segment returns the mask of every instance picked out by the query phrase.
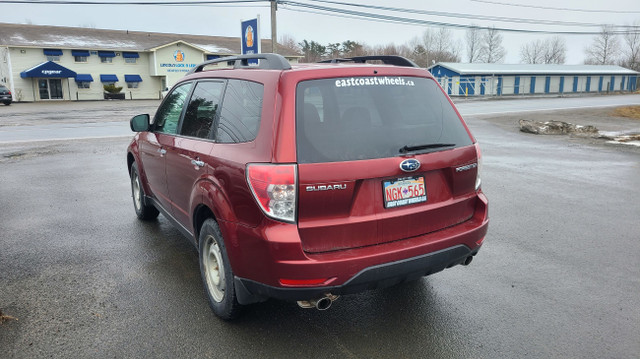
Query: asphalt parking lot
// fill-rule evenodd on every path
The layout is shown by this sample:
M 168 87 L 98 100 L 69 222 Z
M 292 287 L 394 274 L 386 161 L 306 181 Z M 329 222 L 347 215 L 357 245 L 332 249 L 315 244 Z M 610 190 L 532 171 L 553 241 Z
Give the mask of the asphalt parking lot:
M 0 324 L 0 357 L 16 358 L 129 357 L 187 358 L 284 358 L 293 357 L 332 358 L 631 358 L 640 356 L 640 240 L 640 186 L 640 158 L 637 151 L 580 140 L 522 134 L 499 120 L 480 115 L 465 118 L 482 147 L 484 158 L 483 188 L 490 201 L 491 223 L 485 245 L 469 267 L 458 266 L 415 282 L 377 291 L 342 297 L 327 311 L 304 310 L 291 303 L 273 300 L 247 307 L 242 318 L 232 323 L 221 321 L 209 310 L 200 279 L 196 249 L 161 216 L 156 222 L 144 223 L 137 220 L 132 207 L 125 157 L 128 138 L 122 137 L 0 145 L 0 311 L 14 318 Z M 130 115 L 154 110 L 155 103 L 127 102 L 125 107 L 98 102 L 81 104 L 97 118 L 109 117 L 127 127 Z M 10 105 L 17 118 L 32 116 L 19 111 L 30 106 Z M 45 116 L 65 110 L 57 104 L 54 110 L 37 110 Z

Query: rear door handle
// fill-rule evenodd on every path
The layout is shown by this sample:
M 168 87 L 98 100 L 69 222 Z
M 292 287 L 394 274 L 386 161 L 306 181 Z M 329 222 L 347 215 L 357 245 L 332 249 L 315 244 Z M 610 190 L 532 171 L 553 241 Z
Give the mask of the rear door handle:
M 191 164 L 192 164 L 198 167 L 202 167 L 206 164 L 204 162 L 200 160 L 193 159 L 191 160 Z

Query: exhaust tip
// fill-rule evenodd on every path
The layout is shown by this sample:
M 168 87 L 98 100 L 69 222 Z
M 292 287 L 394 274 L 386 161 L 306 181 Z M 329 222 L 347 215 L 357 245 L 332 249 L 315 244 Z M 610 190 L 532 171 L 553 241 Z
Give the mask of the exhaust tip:
M 462 264 L 466 266 L 470 264 L 472 262 L 473 258 L 473 256 L 467 256 L 469 257 L 465 258 L 464 262 Z
M 308 309 L 313 308 L 322 311 L 329 309 L 334 301 L 338 299 L 340 295 L 335 295 L 328 292 L 325 296 L 318 299 L 301 301 L 297 301 L 297 304 L 302 308 Z
M 315 305 L 316 309 L 321 311 L 326 310 L 330 308 L 332 304 L 332 300 L 330 298 L 326 297 L 325 297 L 318 300 Z

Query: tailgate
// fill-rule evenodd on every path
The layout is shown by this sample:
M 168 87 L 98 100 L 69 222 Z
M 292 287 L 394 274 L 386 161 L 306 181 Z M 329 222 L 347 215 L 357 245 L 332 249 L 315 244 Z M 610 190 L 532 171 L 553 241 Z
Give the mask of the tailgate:
M 415 156 L 422 164 L 419 170 L 409 173 L 403 172 L 398 165 L 406 158 L 400 157 L 348 162 L 305 164 L 299 165 L 298 171 L 299 181 L 298 226 L 303 248 L 306 252 L 315 253 L 362 247 L 414 237 L 443 229 L 468 220 L 473 214 L 476 199 L 474 190 L 476 171 L 475 167 L 465 171 L 456 171 L 456 168 L 476 162 L 476 154 L 473 145 L 464 148 Z M 399 184 L 394 191 L 389 191 L 389 183 Z M 393 192 L 405 193 L 403 198 L 393 197 Z M 424 184 L 424 193 L 420 192 L 420 183 Z M 444 166 L 452 163 L 456 165 Z

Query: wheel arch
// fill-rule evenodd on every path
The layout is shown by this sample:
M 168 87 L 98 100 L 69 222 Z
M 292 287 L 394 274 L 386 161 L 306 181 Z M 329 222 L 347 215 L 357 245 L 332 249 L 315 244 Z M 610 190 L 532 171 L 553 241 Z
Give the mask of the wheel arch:
M 131 168 L 132 166 L 135 161 L 134 155 L 130 152 L 127 152 L 127 167 L 129 175 L 131 175 Z
M 196 243 L 198 245 L 201 228 L 203 224 L 206 220 L 210 218 L 217 222 L 218 221 L 212 209 L 208 206 L 204 204 L 198 204 L 195 209 L 192 217 L 194 232 L 194 238 Z
M 219 184 L 214 182 L 209 179 L 202 179 L 195 187 L 191 195 L 192 211 L 192 222 L 196 243 L 198 242 L 201 226 L 207 218 L 213 218 L 220 226 L 220 221 L 235 222 L 237 219 L 233 211 L 231 204 L 223 190 L 220 188 Z M 226 228 L 221 227 L 222 234 L 226 236 Z

